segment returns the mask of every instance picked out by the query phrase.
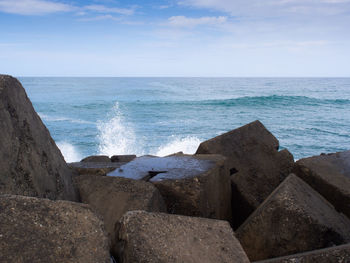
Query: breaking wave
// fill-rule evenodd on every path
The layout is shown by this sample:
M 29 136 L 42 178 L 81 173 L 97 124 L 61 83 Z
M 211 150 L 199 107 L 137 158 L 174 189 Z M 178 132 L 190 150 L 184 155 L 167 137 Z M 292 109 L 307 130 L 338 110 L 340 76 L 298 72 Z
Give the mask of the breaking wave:
M 199 138 L 191 136 L 184 137 L 171 136 L 169 142 L 163 145 L 159 146 L 156 152 L 148 153 L 150 152 L 145 151 L 145 146 L 140 138 L 137 140 L 134 130 L 131 124 L 126 121 L 118 104 L 116 102 L 106 121 L 99 121 L 97 125 L 98 133 L 97 140 L 98 138 L 98 153 L 101 154 L 110 156 L 118 154 L 135 154 L 139 156 L 146 154 L 153 154 L 159 156 L 164 156 L 182 151 L 187 154 L 193 154 L 196 150 L 201 142 Z
M 110 156 L 118 154 L 127 154 L 140 153 L 136 146 L 136 139 L 134 131 L 131 125 L 126 122 L 117 102 L 116 102 L 113 108 L 111 113 L 109 114 L 109 118 L 105 121 L 100 121 L 97 123 L 98 135 L 98 139 L 99 147 L 98 145 L 99 154 L 107 155 Z
M 182 138 L 174 138 L 168 143 L 164 145 L 159 147 L 157 153 L 154 155 L 160 156 L 164 156 L 182 151 L 183 153 L 188 154 L 194 154 L 196 151 L 198 147 L 201 142 L 197 137 L 193 137 L 189 136 L 188 137 Z
M 65 161 L 69 163 L 70 162 L 77 162 L 81 160 L 82 158 L 82 157 L 73 145 L 67 142 L 58 142 L 57 145 L 61 152 L 64 157 Z

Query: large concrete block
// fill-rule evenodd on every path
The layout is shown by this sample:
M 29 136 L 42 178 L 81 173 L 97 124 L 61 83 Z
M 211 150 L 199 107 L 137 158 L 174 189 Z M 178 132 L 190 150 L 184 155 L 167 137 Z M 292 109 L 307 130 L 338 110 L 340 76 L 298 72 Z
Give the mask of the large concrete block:
M 301 178 L 323 196 L 339 211 L 350 217 L 350 151 L 317 156 L 301 159 L 296 162 L 293 172 Z
M 180 156 L 158 157 L 143 157 L 137 158 L 125 165 L 107 175 L 118 176 L 149 181 L 155 185 L 159 190 L 164 199 L 169 213 L 179 214 L 229 220 L 231 219 L 231 192 L 229 175 L 225 165 L 225 158 L 218 155 L 198 155 L 194 156 L 178 155 Z
M 110 162 L 72 162 L 74 163 L 69 163 L 68 166 L 76 173 L 80 175 L 93 175 L 104 176 L 108 173 L 120 167 L 126 163 Z
M 181 262 L 192 263 L 209 263 L 218 262 L 222 263 L 229 262 L 243 262 L 248 263 L 249 261 L 241 246 L 235 236 L 228 222 L 224 221 L 159 213 L 149 213 L 141 211 L 133 211 L 125 214 L 120 221 L 118 225 L 118 240 L 119 262 L 124 263 L 152 262 L 165 263 Z
M 60 151 L 51 137 L 49 132 L 35 111 L 22 86 L 18 80 L 9 76 L 4 75 L 0 75 L 0 164 L 0 194 L 15 194 L 29 196 L 43 197 L 51 199 L 58 199 L 77 200 L 77 196 L 73 188 L 72 181 L 72 172 L 68 167 Z
M 86 205 L 65 201 L 52 201 L 47 199 L 10 195 L 0 195 L 0 262 L 5 263 L 22 263 L 29 262 L 44 263 L 48 262 L 81 263 L 92 263 L 101 262 L 110 263 L 109 248 L 108 240 L 104 230 L 103 222 Z
M 221 154 L 227 158 L 227 164 L 230 171 L 232 184 L 232 196 L 233 226 L 236 228 L 251 214 L 284 179 L 291 171 L 294 161 L 292 154 L 287 150 L 278 151 L 279 145 L 278 141 L 264 126 L 261 122 L 256 121 L 201 143 L 196 153 L 199 154 Z
M 260 261 L 256 261 L 255 263 L 350 263 L 350 244 L 345 245 L 338 246 L 317 250 L 311 251 L 303 253 L 282 257 L 276 258 Z
M 350 220 L 345 216 L 337 212 L 330 203 L 326 200 L 302 180 L 295 175 L 291 174 L 239 228 L 236 232 L 237 236 L 251 261 L 260 260 L 293 254 L 342 244 L 350 242 Z
M 129 162 L 136 158 L 136 155 L 114 155 L 111 157 L 111 161 L 114 162 Z
M 103 217 L 108 235 L 111 240 L 112 248 L 113 250 L 115 246 L 115 225 L 125 212 L 133 210 L 143 210 L 153 212 L 166 212 L 166 207 L 162 198 L 162 197 L 156 187 L 152 184 L 147 182 L 130 179 L 119 177 L 84 175 L 76 178 L 75 181 L 79 190 L 82 202 L 88 204 L 99 214 Z
M 94 156 L 89 156 L 82 159 L 81 162 L 85 162 L 100 163 L 107 163 L 111 162 L 111 160 L 108 156 L 104 155 L 92 155 Z

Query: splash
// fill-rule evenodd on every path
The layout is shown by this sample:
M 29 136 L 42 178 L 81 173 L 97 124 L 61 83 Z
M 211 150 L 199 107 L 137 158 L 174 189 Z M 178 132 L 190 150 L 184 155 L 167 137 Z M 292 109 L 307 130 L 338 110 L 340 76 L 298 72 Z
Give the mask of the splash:
M 135 134 L 130 124 L 126 122 L 119 107 L 118 101 L 116 102 L 111 113 L 109 114 L 110 118 L 105 122 L 99 121 L 97 126 L 99 133 L 98 137 L 99 145 L 99 154 L 107 155 L 110 156 L 118 154 L 132 154 L 137 152 L 135 145 Z
M 183 153 L 188 154 L 194 154 L 196 151 L 201 141 L 200 139 L 196 137 L 188 136 L 189 137 L 181 138 L 175 138 L 165 145 L 159 147 L 157 152 L 156 155 L 159 156 L 164 156 L 178 152 L 182 151 Z
M 67 142 L 58 142 L 57 145 L 58 147 L 61 151 L 62 155 L 63 155 L 66 162 L 77 162 L 81 160 L 82 158 L 81 156 L 73 145 Z

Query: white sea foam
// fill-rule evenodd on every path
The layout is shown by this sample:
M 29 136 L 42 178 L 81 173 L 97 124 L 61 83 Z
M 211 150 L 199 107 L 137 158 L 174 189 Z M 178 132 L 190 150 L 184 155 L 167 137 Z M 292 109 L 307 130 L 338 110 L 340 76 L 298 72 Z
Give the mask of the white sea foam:
M 99 145 L 99 153 L 105 155 L 111 156 L 117 154 L 128 154 L 139 153 L 136 146 L 135 134 L 133 129 L 131 125 L 126 122 L 122 114 L 118 103 L 116 102 L 110 115 L 110 117 L 107 121 L 103 122 L 102 121 L 98 122 L 97 126 L 99 133 L 98 137 Z
M 146 153 L 141 139 L 136 140 L 136 136 L 132 126 L 124 117 L 117 101 L 106 121 L 100 121 L 96 124 L 99 132 L 97 137 L 99 144 L 99 154 L 107 155 L 110 156 L 118 154 L 131 154 L 142 155 Z M 164 156 L 181 151 L 187 154 L 193 154 L 196 150 L 201 142 L 199 138 L 190 136 L 184 137 L 171 136 L 169 142 L 160 146 L 155 152 L 149 153 L 159 156 Z
M 63 155 L 66 162 L 77 162 L 81 160 L 82 158 L 81 156 L 73 145 L 67 142 L 58 142 L 57 145 L 58 147 L 61 151 L 62 155 Z
M 188 154 L 194 154 L 196 151 L 198 147 L 201 142 L 199 138 L 190 136 L 184 137 L 186 138 L 181 138 L 172 136 L 172 140 L 168 143 L 164 145 L 159 147 L 157 153 L 154 155 L 160 156 L 164 156 L 178 152 L 182 151 L 183 153 Z

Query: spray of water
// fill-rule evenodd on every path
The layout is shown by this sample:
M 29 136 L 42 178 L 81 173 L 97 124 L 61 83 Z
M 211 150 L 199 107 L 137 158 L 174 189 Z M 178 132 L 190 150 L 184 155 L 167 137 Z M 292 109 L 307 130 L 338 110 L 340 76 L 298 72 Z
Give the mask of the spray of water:
M 80 155 L 72 144 L 62 141 L 64 142 L 58 142 L 57 145 L 58 147 L 61 151 L 62 155 L 63 155 L 66 162 L 77 162 L 81 160 L 82 158 L 82 156 Z
M 111 156 L 117 154 L 130 154 L 138 152 L 135 146 L 135 134 L 131 125 L 126 122 L 119 107 L 119 104 L 116 102 L 109 116 L 111 116 L 105 122 L 99 121 L 97 126 L 99 133 L 98 137 L 99 145 L 99 154 Z
M 156 155 L 159 156 L 164 156 L 178 152 L 182 151 L 183 153 L 188 154 L 194 154 L 196 151 L 201 141 L 196 137 L 191 137 L 190 136 L 183 138 L 179 138 L 173 137 L 171 141 L 168 143 L 164 145 L 159 147 L 157 152 Z

